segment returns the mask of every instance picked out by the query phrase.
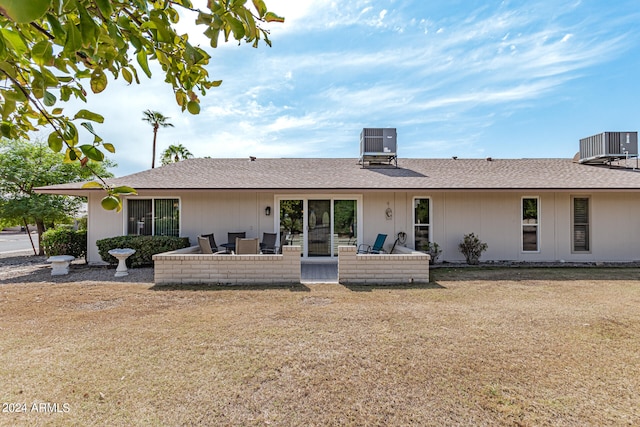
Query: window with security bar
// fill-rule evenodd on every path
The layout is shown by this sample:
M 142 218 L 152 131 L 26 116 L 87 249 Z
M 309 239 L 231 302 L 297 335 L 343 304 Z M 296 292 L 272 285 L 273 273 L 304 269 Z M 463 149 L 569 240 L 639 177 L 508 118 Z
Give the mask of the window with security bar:
M 128 221 L 127 230 L 127 234 L 132 235 L 148 235 L 179 236 L 180 232 L 179 226 L 180 220 L 180 208 L 179 199 L 129 199 L 127 203 L 127 215 Z

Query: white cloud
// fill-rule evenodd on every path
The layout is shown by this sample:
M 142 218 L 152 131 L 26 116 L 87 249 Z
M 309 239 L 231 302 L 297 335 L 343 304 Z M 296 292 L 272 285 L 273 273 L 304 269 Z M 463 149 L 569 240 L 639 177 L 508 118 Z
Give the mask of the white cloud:
M 573 34 L 567 34 L 562 38 L 561 42 L 566 42 L 573 37 Z

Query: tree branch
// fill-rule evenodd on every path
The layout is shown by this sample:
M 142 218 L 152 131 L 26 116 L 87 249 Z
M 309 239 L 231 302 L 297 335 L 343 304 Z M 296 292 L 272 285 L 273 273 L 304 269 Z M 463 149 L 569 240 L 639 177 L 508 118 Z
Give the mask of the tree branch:
M 29 92 L 14 78 L 5 71 L 1 69 L 0 70 L 3 74 L 17 86 L 24 95 L 35 107 L 45 119 L 52 127 L 59 136 L 64 143 L 69 149 L 73 149 L 65 139 L 61 131 L 58 127 L 53 121 L 47 111 L 41 106 L 39 101 L 33 98 Z M 101 176 L 92 168 L 87 163 L 82 166 L 85 167 L 103 184 L 104 188 L 111 188 Z

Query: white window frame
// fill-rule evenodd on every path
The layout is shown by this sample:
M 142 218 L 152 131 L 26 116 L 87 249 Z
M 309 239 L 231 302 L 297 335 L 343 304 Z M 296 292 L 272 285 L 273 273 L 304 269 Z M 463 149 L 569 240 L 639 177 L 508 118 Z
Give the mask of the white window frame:
M 152 222 L 151 228 L 152 232 L 151 236 L 155 236 L 155 200 L 159 200 L 178 199 L 179 222 L 178 226 L 179 228 L 178 238 L 183 231 L 182 222 L 182 204 L 181 197 L 177 196 L 170 196 L 162 197 L 157 196 L 153 197 L 128 197 L 123 199 L 123 213 L 124 211 L 123 220 L 123 235 L 128 235 L 128 217 L 129 219 L 128 210 L 128 200 L 152 200 L 151 206 Z
M 540 219 L 541 215 L 541 202 L 539 196 L 522 196 L 520 203 L 520 251 L 523 253 L 540 253 L 541 249 L 541 244 L 540 239 L 541 235 L 540 231 L 541 223 Z M 528 224 L 524 222 L 524 199 L 535 199 L 537 206 L 537 213 L 536 224 Z M 536 238 L 537 250 L 524 250 L 524 226 L 531 226 L 536 225 Z
M 333 193 L 305 194 L 293 193 L 295 194 L 274 194 L 274 228 L 278 234 L 277 238 L 280 242 L 280 202 L 284 200 L 299 200 L 303 201 L 303 211 L 308 213 L 308 200 L 331 200 L 331 226 L 332 224 L 331 238 L 329 243 L 333 252 L 334 242 L 333 230 L 334 210 L 334 201 L 339 200 L 351 200 L 356 201 L 356 236 L 357 234 L 356 246 L 360 245 L 362 241 L 364 219 L 363 204 L 363 198 L 362 194 L 337 194 Z M 303 232 L 302 255 L 303 259 L 308 259 L 308 216 L 306 213 L 303 217 Z M 339 253 L 335 252 L 332 256 L 325 257 L 329 259 L 337 259 Z
M 570 214 L 571 216 L 571 227 L 570 231 L 571 235 L 570 239 L 571 243 L 571 253 L 580 254 L 588 254 L 592 253 L 592 238 L 591 240 L 592 232 L 592 199 L 590 195 L 572 195 L 571 198 Z M 575 199 L 587 199 L 588 206 L 587 211 L 588 222 L 586 223 L 587 229 L 587 233 L 586 237 L 588 248 L 587 250 L 576 250 L 575 247 Z
M 432 224 L 433 206 L 433 202 L 431 196 L 414 196 L 412 199 L 411 209 L 412 221 L 412 225 L 411 229 L 412 239 L 414 250 L 421 251 L 424 249 L 420 248 L 415 248 L 416 238 L 416 226 L 428 226 L 428 242 L 433 242 L 433 228 Z M 428 200 L 429 204 L 429 220 L 428 224 L 417 223 L 416 218 L 416 214 L 415 210 L 416 206 L 416 200 Z

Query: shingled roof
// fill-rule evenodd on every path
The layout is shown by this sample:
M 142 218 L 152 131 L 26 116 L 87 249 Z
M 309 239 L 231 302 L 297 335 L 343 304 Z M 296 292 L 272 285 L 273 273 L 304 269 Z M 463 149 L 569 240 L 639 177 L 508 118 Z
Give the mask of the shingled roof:
M 640 171 L 632 168 L 637 161 L 629 160 L 629 168 L 581 165 L 569 159 L 400 159 L 397 167 L 373 167 L 363 168 L 356 159 L 305 158 L 265 159 L 214 159 L 196 158 L 118 178 L 107 180 L 112 185 L 129 185 L 139 190 L 210 190 L 307 191 L 315 190 L 338 191 L 357 191 L 378 190 L 387 191 L 412 190 L 640 190 Z M 91 191 L 100 191 L 82 189 L 82 183 L 73 183 L 38 188 L 38 192 L 60 194 L 86 194 Z

